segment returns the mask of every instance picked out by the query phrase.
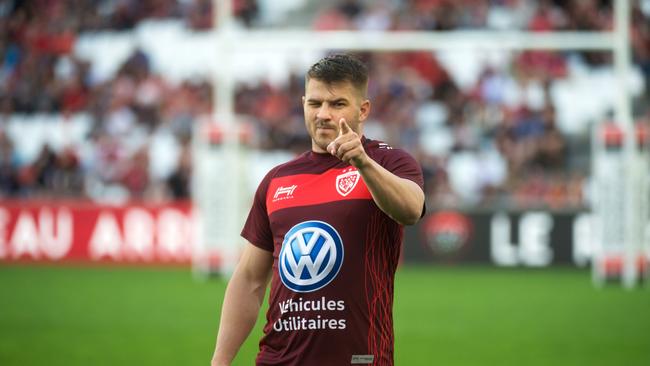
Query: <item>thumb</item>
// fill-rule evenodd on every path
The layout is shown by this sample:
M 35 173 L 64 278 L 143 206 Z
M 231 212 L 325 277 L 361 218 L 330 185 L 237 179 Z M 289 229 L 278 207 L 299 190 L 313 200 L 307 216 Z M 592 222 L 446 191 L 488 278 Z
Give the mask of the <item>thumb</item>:
M 341 118 L 339 121 L 339 128 L 340 126 L 339 132 L 339 136 L 344 135 L 342 134 L 347 134 L 351 132 L 351 129 L 344 118 Z

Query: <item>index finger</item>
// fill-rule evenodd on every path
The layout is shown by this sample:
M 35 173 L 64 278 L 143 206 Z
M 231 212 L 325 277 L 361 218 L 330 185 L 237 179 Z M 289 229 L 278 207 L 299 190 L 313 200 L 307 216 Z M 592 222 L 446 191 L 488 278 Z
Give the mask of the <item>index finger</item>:
M 341 118 L 339 121 L 339 128 L 340 126 L 339 132 L 339 136 L 344 135 L 342 134 L 347 134 L 351 132 L 351 129 L 344 118 Z

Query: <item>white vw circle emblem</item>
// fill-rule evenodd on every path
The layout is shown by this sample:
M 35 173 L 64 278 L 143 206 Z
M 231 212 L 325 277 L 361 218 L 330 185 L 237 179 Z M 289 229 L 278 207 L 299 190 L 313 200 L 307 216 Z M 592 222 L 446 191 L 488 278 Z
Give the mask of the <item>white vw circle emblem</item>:
M 342 265 L 344 252 L 341 238 L 332 226 L 322 221 L 307 221 L 296 225 L 289 230 L 285 236 L 279 256 L 279 274 L 284 285 L 295 292 L 310 292 L 320 289 L 332 281 L 338 273 Z

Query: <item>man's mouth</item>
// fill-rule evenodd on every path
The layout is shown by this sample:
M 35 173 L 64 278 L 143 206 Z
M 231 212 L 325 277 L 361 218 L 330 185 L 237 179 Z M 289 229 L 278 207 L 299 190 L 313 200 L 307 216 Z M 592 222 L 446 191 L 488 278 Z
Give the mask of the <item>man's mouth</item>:
M 316 124 L 316 128 L 319 129 L 323 129 L 336 130 L 336 127 L 332 125 L 322 124 Z

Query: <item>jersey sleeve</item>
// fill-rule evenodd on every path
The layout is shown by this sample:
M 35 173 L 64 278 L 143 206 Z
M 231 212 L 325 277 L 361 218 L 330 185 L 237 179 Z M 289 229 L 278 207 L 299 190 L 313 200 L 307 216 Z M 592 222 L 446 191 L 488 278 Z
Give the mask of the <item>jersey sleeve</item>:
M 273 238 L 266 206 L 266 197 L 268 188 L 273 175 L 274 169 L 267 174 L 259 185 L 254 196 L 253 202 L 246 221 L 240 235 L 252 244 L 264 250 L 273 252 L 274 247 Z
M 410 180 L 416 183 L 420 188 L 424 189 L 424 183 L 422 171 L 420 165 L 412 156 L 402 149 L 391 149 L 384 152 L 386 152 L 382 158 L 380 164 L 386 169 L 401 178 Z
M 386 169 L 397 176 L 415 182 L 424 192 L 424 182 L 422 170 L 420 165 L 412 156 L 402 149 L 388 149 L 380 161 L 380 164 Z M 425 216 L 427 210 L 426 205 L 426 200 L 424 201 L 420 218 Z

